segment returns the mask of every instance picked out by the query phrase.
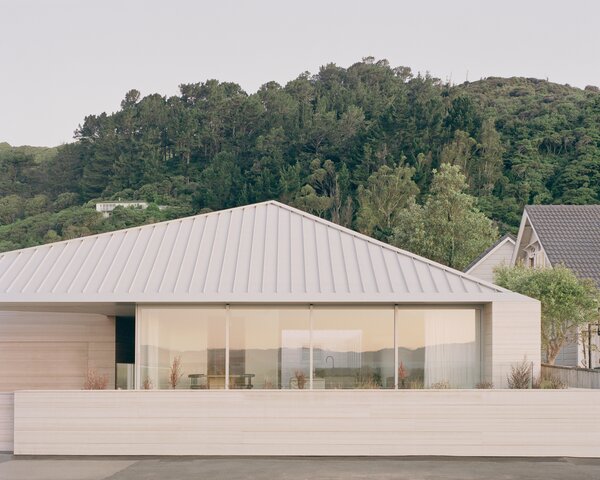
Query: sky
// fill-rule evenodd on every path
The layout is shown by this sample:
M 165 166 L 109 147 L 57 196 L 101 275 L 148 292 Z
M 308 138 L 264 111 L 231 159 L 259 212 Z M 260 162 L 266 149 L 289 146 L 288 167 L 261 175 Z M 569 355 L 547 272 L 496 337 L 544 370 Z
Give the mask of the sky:
M 460 83 L 490 76 L 519 76 L 540 78 L 572 86 L 600 85 L 600 30 L 597 26 L 600 4 L 597 0 L 441 0 L 437 1 L 371 0 L 367 1 L 345 0 L 221 0 L 217 1 L 165 0 L 0 0 L 0 140 L 15 145 L 53 146 L 72 141 L 74 131 L 87 115 L 115 112 L 126 92 L 134 88 L 145 94 L 177 95 L 179 85 L 214 79 L 237 82 L 250 94 L 271 79 L 283 85 L 305 71 L 317 73 L 320 66 L 331 62 L 345 68 L 367 56 L 389 59 L 391 66 L 409 66 L 415 72 L 428 72 L 443 80 Z

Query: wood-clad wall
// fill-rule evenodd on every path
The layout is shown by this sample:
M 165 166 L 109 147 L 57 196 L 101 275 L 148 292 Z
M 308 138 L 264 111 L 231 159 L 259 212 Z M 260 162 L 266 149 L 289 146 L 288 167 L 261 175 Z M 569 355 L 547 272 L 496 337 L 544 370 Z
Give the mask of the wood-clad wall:
M 0 393 L 0 452 L 8 452 L 13 450 L 13 429 L 14 425 L 13 398 L 14 397 L 13 393 Z
M 114 385 L 115 359 L 115 318 L 100 315 L 63 313 L 14 312 L 2 311 L 0 315 L 0 391 L 13 391 L 21 389 L 79 389 L 83 386 L 88 369 L 94 369 L 100 374 L 107 375 L 109 379 L 109 388 Z
M 514 244 L 506 240 L 504 244 L 491 253 L 476 266 L 468 271 L 468 274 L 488 282 L 494 283 L 494 268 L 503 265 L 510 265 L 511 260 L 514 250 Z
M 520 302 L 494 302 L 484 306 L 483 315 L 483 346 L 484 378 L 493 383 L 495 388 L 507 388 L 507 376 L 510 372 L 512 366 L 518 364 L 525 358 L 533 364 L 533 371 L 536 378 L 540 373 L 541 351 L 541 339 L 540 303 L 533 300 Z
M 599 404 L 597 391 L 573 390 L 412 390 L 386 391 L 335 390 L 329 391 L 166 391 L 15 391 L 15 454 L 98 455 L 444 455 L 477 456 L 560 456 L 591 457 L 600 456 Z

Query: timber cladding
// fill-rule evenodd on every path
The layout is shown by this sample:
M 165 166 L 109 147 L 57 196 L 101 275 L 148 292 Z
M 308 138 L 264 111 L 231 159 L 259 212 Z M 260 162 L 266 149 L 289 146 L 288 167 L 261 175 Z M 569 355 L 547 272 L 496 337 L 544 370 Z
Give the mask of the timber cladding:
M 296 391 L 20 391 L 15 393 L 15 454 L 86 455 L 416 455 L 491 456 L 558 456 L 595 457 L 600 455 L 600 392 L 579 390 L 498 390 Z
M 13 404 L 13 393 L 0 393 L 0 452 L 8 452 L 13 450 L 14 413 Z
M 115 325 L 114 318 L 90 314 L 54 313 L 10 312 L 0 312 L 0 391 L 10 392 L 20 389 L 79 389 L 83 387 L 88 370 L 93 369 L 109 378 L 109 385 L 114 385 L 115 357 Z

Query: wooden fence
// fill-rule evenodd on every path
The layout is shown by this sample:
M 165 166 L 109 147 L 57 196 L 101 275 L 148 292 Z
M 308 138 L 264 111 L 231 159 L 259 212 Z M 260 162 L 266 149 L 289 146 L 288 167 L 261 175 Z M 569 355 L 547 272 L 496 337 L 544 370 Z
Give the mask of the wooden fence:
M 15 454 L 74 455 L 282 455 L 288 456 L 359 455 L 549 456 L 600 457 L 600 393 L 593 390 L 482 390 L 271 390 L 52 391 L 19 391 L 15 393 Z
M 542 364 L 541 370 L 542 376 L 548 375 L 560 379 L 570 388 L 583 388 L 600 389 L 600 370 L 594 369 L 588 369 L 576 367 L 570 367 Z

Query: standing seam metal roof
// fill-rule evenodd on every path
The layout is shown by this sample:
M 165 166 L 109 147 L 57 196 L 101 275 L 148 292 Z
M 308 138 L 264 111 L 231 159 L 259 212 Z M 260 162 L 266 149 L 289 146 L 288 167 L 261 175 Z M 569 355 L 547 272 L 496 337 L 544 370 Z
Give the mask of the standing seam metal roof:
M 231 301 L 243 299 L 276 301 L 280 299 L 304 301 L 308 298 L 329 301 L 345 298 L 359 298 L 363 301 L 376 301 L 383 297 L 406 301 L 415 295 L 472 295 L 506 293 L 506 290 L 275 201 L 252 205 L 39 246 L 0 254 L 0 302 L 15 302 L 42 299 L 46 301 Z

